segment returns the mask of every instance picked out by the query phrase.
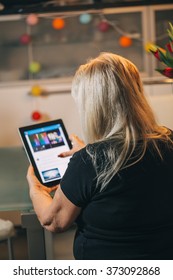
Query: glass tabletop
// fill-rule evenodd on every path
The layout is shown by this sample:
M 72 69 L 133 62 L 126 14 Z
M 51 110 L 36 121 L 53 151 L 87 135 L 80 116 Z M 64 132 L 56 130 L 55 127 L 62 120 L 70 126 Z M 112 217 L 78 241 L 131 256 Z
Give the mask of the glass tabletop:
M 25 153 L 23 147 L 0 147 L 0 211 L 17 211 L 15 210 L 24 211 L 28 211 L 33 209 L 32 203 L 29 197 L 29 191 L 28 184 L 26 178 L 27 169 L 29 165 L 29 162 Z

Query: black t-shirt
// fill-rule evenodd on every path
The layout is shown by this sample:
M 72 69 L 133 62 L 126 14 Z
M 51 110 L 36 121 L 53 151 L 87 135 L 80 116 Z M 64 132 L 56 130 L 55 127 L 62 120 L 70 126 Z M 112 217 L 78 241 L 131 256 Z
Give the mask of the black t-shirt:
M 166 143 L 160 142 L 163 157 L 162 161 L 154 149 L 149 144 L 144 157 L 139 162 L 132 166 L 122 170 L 116 175 L 112 179 L 105 189 L 101 192 L 99 187 L 96 187 L 96 173 L 92 161 L 85 148 L 75 154 L 71 159 L 66 172 L 61 182 L 61 188 L 66 197 L 74 204 L 82 208 L 82 210 L 76 222 L 78 227 L 75 237 L 74 244 L 74 255 L 76 259 L 173 259 L 173 149 Z M 102 151 L 106 148 L 104 144 L 95 144 L 93 146 L 100 154 L 100 160 L 103 160 L 102 155 Z

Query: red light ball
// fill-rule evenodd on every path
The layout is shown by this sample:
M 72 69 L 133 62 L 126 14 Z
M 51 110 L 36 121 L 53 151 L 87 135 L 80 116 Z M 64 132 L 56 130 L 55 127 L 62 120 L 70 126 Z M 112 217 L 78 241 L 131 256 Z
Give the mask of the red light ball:
M 99 31 L 104 32 L 108 31 L 110 27 L 109 23 L 106 21 L 105 20 L 101 21 L 98 25 L 98 27 Z
M 41 113 L 38 111 L 34 111 L 32 114 L 32 119 L 35 120 L 39 120 L 41 117 Z
M 31 41 L 31 36 L 27 34 L 23 34 L 20 38 L 20 43 L 26 45 L 30 43 Z

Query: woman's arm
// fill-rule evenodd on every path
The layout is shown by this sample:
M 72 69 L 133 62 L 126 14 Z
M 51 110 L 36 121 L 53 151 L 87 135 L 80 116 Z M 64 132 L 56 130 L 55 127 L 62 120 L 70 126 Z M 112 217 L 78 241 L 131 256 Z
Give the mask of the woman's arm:
M 36 177 L 32 166 L 30 166 L 28 170 L 27 177 L 30 189 L 30 195 L 33 205 L 35 211 L 42 226 L 48 230 L 54 232 L 60 232 L 66 230 L 75 220 L 79 214 L 82 208 L 75 206 L 70 200 L 69 201 L 62 191 L 60 185 L 52 188 L 48 188 L 41 184 Z M 56 189 L 55 194 L 53 198 L 50 196 L 50 192 Z

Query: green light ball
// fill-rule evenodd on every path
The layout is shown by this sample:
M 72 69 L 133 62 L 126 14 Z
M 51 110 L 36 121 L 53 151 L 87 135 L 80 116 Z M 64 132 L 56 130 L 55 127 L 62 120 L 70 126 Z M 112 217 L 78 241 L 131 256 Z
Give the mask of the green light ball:
M 29 71 L 34 74 L 39 72 L 41 68 L 41 67 L 40 63 L 36 62 L 31 62 L 33 63 L 30 63 L 29 67 Z

